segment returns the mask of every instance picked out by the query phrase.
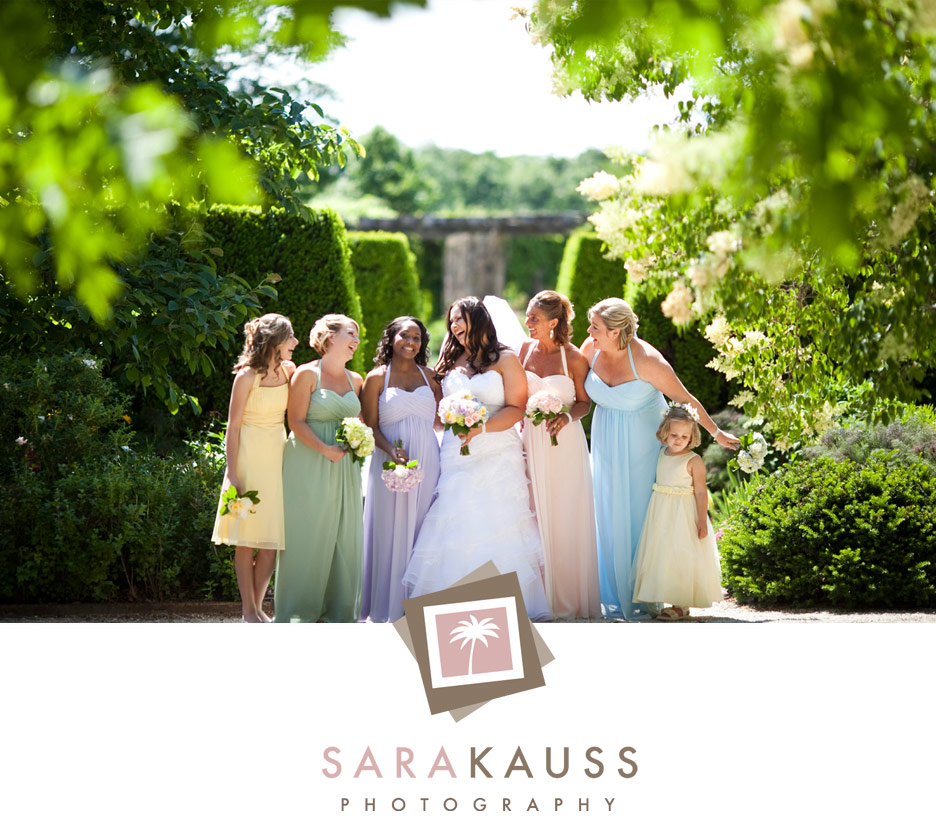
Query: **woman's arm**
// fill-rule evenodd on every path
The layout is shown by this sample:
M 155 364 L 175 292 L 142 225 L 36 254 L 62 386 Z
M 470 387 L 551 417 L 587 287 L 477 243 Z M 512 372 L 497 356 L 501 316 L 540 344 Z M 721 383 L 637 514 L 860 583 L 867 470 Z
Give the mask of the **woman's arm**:
M 428 376 L 429 385 L 435 398 L 436 410 L 433 422 L 433 428 L 435 432 L 441 432 L 444 428 L 438 414 L 438 407 L 443 395 L 441 385 L 433 373 Z
M 672 367 L 657 349 L 644 341 L 640 341 L 640 348 L 634 348 L 632 340 L 632 352 L 640 378 L 650 383 L 670 399 L 678 403 L 687 403 L 693 406 L 698 412 L 700 423 L 722 447 L 734 450 L 740 446 L 739 441 L 733 434 L 725 432 L 720 429 L 701 404 L 685 387 L 675 373 Z
M 387 366 L 381 366 L 370 371 L 364 380 L 361 395 L 361 415 L 363 422 L 373 430 L 376 446 L 397 462 L 405 462 L 405 453 L 398 449 L 384 436 L 379 427 L 379 399 L 383 388 L 384 376 L 387 370 Z
M 227 474 L 228 481 L 240 493 L 241 487 L 236 465 L 239 448 L 240 431 L 247 399 L 251 390 L 256 371 L 250 368 L 239 371 L 235 377 L 232 387 L 225 438 L 225 447 Z
M 316 385 L 316 373 L 310 364 L 304 364 L 294 372 L 290 381 L 287 415 L 289 426 L 295 437 L 308 446 L 319 452 L 333 462 L 339 461 L 347 452 L 347 448 L 341 445 L 327 444 L 320 439 L 306 422 L 310 399 Z
M 692 478 L 697 514 L 698 539 L 703 539 L 707 536 L 708 518 L 708 494 L 706 484 L 706 472 L 704 463 L 699 455 L 694 454 L 688 464 L 688 470 Z

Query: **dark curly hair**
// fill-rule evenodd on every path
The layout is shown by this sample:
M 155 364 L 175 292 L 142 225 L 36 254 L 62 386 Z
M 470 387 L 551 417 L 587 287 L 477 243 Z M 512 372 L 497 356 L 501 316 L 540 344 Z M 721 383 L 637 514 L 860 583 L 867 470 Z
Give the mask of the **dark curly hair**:
M 420 349 L 415 358 L 415 362 L 421 366 L 427 366 L 428 360 L 428 347 L 430 339 L 430 334 L 421 320 L 411 316 L 402 316 L 396 318 L 387 325 L 378 344 L 374 361 L 375 366 L 389 365 L 393 353 L 393 342 L 396 335 L 406 323 L 414 323 L 420 331 L 421 341 Z
M 471 296 L 456 300 L 449 308 L 446 316 L 447 334 L 442 346 L 439 359 L 435 368 L 439 375 L 444 375 L 451 371 L 459 357 L 467 351 L 468 357 L 468 365 L 476 371 L 482 371 L 499 361 L 500 352 L 507 348 L 498 342 L 495 328 L 487 309 L 479 298 Z M 466 347 L 461 346 L 451 332 L 451 319 L 452 311 L 457 308 L 468 324 Z

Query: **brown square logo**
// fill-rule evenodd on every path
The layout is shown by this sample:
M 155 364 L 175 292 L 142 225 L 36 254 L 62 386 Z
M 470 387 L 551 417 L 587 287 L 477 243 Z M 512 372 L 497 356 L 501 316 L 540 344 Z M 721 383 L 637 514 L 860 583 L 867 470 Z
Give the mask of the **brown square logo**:
M 553 658 L 534 629 L 528 617 L 516 573 L 499 574 L 491 562 L 448 589 L 404 601 L 405 617 L 396 625 L 417 661 L 432 714 L 449 711 L 457 720 L 489 700 L 545 685 L 541 666 Z

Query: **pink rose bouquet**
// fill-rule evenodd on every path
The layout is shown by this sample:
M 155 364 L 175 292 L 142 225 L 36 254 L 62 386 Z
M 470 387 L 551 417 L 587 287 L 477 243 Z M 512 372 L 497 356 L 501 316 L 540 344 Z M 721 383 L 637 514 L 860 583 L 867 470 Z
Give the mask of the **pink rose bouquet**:
M 554 419 L 568 413 L 568 409 L 557 395 L 541 389 L 530 397 L 527 404 L 525 414 L 535 425 L 539 425 L 545 421 Z M 551 446 L 558 446 L 556 435 L 550 435 Z
M 486 407 L 475 397 L 469 392 L 462 392 L 443 397 L 438 406 L 438 415 L 445 429 L 449 429 L 457 435 L 468 434 L 474 426 L 485 423 L 489 417 Z M 463 444 L 460 451 L 460 455 L 470 455 L 468 444 Z
M 407 493 L 424 480 L 424 473 L 418 460 L 412 459 L 405 463 L 399 463 L 392 461 L 383 462 L 383 471 L 380 477 L 389 491 Z M 402 441 L 396 440 L 393 444 L 402 449 Z

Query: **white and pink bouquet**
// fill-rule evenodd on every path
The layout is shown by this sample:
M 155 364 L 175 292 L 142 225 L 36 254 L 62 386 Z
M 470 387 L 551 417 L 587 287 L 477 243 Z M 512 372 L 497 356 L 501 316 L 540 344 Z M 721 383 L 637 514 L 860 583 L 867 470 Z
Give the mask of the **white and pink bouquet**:
M 364 459 L 374 452 L 375 442 L 372 429 L 356 417 L 345 417 L 336 431 L 336 439 L 338 443 L 342 443 L 347 446 L 354 462 L 363 465 Z
M 412 459 L 405 463 L 398 463 L 391 460 L 383 463 L 383 471 L 380 477 L 389 491 L 407 493 L 424 480 L 424 473 L 418 460 Z M 394 446 L 402 449 L 402 440 L 394 440 Z
M 535 425 L 539 425 L 545 421 L 554 419 L 563 415 L 568 414 L 569 410 L 562 402 L 558 396 L 545 390 L 534 393 L 528 400 L 525 414 Z M 550 435 L 551 446 L 558 446 L 556 435 Z
M 474 426 L 485 423 L 489 417 L 486 407 L 474 396 L 469 392 L 462 392 L 443 397 L 438 406 L 438 415 L 445 429 L 450 429 L 455 435 L 468 434 Z M 470 455 L 468 444 L 463 444 L 460 450 L 460 455 Z

